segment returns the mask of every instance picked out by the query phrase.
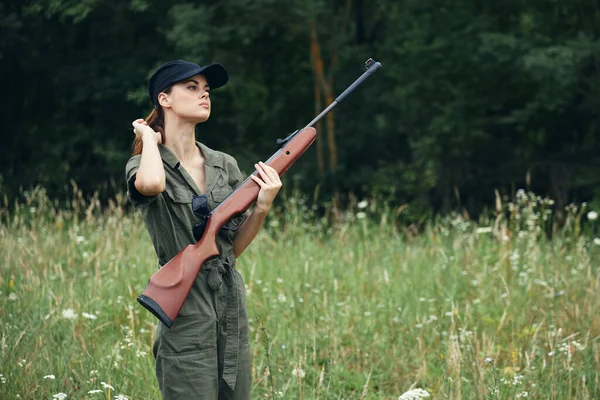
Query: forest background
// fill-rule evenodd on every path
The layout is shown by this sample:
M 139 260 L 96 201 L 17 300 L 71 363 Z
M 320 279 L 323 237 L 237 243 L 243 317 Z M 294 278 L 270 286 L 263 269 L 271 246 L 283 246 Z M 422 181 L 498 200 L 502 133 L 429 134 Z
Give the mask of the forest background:
M 73 183 L 87 196 L 97 193 L 103 201 L 124 190 L 124 166 L 131 153 L 133 119 L 147 116 L 152 107 L 147 95 L 147 79 L 160 64 L 173 59 L 188 59 L 203 65 L 214 61 L 225 65 L 231 76 L 228 86 L 213 92 L 213 112 L 209 121 L 198 128 L 198 140 L 235 156 L 245 174 L 251 173 L 254 162 L 268 158 L 278 148 L 275 140 L 305 125 L 361 74 L 369 56 L 382 63 L 384 69 L 319 123 L 317 142 L 286 176 L 285 186 L 316 196 L 320 201 L 347 200 L 349 194 L 407 206 L 400 217 L 410 221 L 455 209 L 475 216 L 494 204 L 495 192 L 512 198 L 520 187 L 555 200 L 558 213 L 570 202 L 591 202 L 600 207 L 600 6 L 597 0 L 468 1 L 420 0 L 229 0 L 223 1 L 89 0 L 1 0 L 0 5 L 0 73 L 4 95 L 0 114 L 4 125 L 0 149 L 0 194 L 10 202 L 22 191 L 41 184 L 52 198 L 71 199 Z

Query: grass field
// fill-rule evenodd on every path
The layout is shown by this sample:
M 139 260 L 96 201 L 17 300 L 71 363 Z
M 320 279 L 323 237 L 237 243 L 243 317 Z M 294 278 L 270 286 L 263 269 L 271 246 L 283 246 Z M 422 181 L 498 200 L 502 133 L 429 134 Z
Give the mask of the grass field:
M 345 212 L 333 226 L 315 217 L 305 201 L 288 199 L 283 208 L 273 210 L 259 236 L 237 262 L 245 281 L 250 318 L 254 382 L 252 398 L 305 399 L 396 399 L 411 388 L 423 388 L 435 399 L 502 399 L 525 398 L 550 399 L 600 399 L 600 291 L 599 274 L 600 244 L 592 220 L 580 231 L 581 208 L 569 207 L 567 223 L 549 241 L 543 234 L 551 220 L 550 203 L 521 192 L 518 202 L 501 206 L 506 212 L 496 219 L 479 221 L 477 225 L 457 215 L 438 219 L 420 230 L 395 228 L 391 222 L 396 212 L 370 201 Z M 101 212 L 96 201 L 84 202 L 76 195 L 69 208 L 56 209 L 41 190 L 29 194 L 10 215 L 4 207 L 0 235 L 0 399 L 159 399 L 151 351 L 156 319 L 135 302 L 156 267 L 156 258 L 139 214 L 124 212 L 122 197 Z

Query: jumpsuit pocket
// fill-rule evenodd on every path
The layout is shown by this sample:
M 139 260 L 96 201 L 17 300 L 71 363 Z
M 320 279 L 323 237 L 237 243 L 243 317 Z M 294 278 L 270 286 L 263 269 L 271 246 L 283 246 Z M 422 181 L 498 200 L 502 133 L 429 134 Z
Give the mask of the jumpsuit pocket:
M 211 191 L 211 196 L 214 204 L 217 205 L 227 198 L 232 191 L 224 188 L 216 188 Z
M 190 204 L 192 201 L 192 193 L 188 191 L 178 188 L 165 188 L 165 192 L 168 197 L 175 203 L 182 204 Z
M 217 372 L 218 368 L 217 343 L 217 327 L 216 318 L 197 312 L 184 315 L 179 315 L 170 329 L 161 324 L 158 325 L 157 338 L 153 349 L 156 359 L 156 375 L 163 398 L 163 400 L 172 399 L 214 399 L 218 390 Z
M 157 340 L 160 346 L 158 353 L 164 356 L 178 356 L 184 354 L 198 353 L 216 348 L 217 344 L 217 323 L 215 318 L 208 315 L 197 313 L 184 315 L 180 314 L 175 320 L 170 329 L 165 326 L 159 325 L 158 337 Z
M 159 386 L 165 400 L 186 399 L 214 400 L 218 394 L 218 363 L 217 348 L 207 350 L 176 355 L 161 355 L 157 361 L 157 377 L 160 385 Z

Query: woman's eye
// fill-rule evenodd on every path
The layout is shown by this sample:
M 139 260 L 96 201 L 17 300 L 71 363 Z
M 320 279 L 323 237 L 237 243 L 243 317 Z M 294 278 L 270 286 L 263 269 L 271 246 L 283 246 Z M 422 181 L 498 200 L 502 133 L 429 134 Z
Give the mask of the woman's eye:
M 196 86 L 192 85 L 187 87 L 192 90 L 196 90 Z

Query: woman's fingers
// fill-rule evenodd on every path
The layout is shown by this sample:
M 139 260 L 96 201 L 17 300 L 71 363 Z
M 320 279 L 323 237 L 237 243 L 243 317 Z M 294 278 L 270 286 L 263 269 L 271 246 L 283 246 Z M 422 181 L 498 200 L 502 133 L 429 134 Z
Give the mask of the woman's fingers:
M 279 176 L 276 170 L 266 164 L 262 162 L 257 163 L 259 164 L 255 164 L 255 167 L 265 182 L 270 187 L 281 187 L 281 182 Z
M 255 167 L 263 181 L 270 186 L 271 182 L 271 178 L 270 177 L 265 170 L 260 164 L 255 164 Z
M 265 188 L 266 185 L 264 181 L 263 181 L 255 175 L 253 174 L 249 176 L 251 177 L 250 178 L 256 182 L 258 183 L 261 188 Z
M 259 164 L 263 169 L 267 175 L 268 175 L 272 182 L 276 183 L 280 182 L 280 180 L 278 174 L 276 170 L 270 166 L 262 162 L 259 162 Z

